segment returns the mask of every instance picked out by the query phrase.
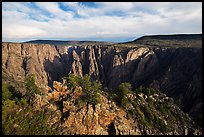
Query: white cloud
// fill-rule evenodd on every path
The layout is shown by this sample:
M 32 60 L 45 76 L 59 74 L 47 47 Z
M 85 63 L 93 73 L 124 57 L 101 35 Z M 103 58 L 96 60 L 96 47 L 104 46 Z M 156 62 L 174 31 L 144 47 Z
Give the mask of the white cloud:
M 87 7 L 78 2 L 64 2 L 63 4 L 68 7 L 72 8 L 76 13 L 77 14 L 83 17 L 90 17 L 102 15 L 104 12 L 101 8 L 99 8 Z
M 62 12 L 62 11 L 59 7 L 57 2 L 49 2 L 51 3 L 45 2 L 35 2 L 36 5 L 41 9 L 51 13 L 56 14 Z
M 138 2 L 120 2 L 115 3 L 111 2 L 105 3 L 95 3 L 97 7 L 89 7 L 77 2 L 71 2 L 61 3 L 70 11 L 60 8 L 60 4 L 56 2 L 46 3 L 41 2 L 35 3 L 34 7 L 32 3 L 23 3 L 19 2 L 15 3 L 12 2 L 8 3 L 3 2 L 2 15 L 2 37 L 3 41 L 9 41 L 14 40 L 19 41 L 33 39 L 80 39 L 115 40 L 118 38 L 125 38 L 123 39 L 133 38 L 140 35 L 155 34 L 184 33 L 202 33 L 202 3 L 163 3 L 156 3 L 150 2 L 146 3 Z

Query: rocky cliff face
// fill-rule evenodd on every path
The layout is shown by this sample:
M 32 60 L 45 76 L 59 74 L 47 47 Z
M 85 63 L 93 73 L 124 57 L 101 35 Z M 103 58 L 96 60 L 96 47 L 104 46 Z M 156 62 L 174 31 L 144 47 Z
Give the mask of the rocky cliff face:
M 70 72 L 82 76 L 88 73 L 91 75 L 92 80 L 100 80 L 104 87 L 108 87 L 113 89 L 118 86 L 122 82 L 130 82 L 135 87 L 142 85 L 153 87 L 174 98 L 176 103 L 186 112 L 190 114 L 193 117 L 197 117 L 200 113 L 202 117 L 202 98 L 201 94 L 202 70 L 202 48 L 157 48 L 139 47 L 122 49 L 116 46 L 102 46 L 98 45 L 92 46 L 57 46 L 45 44 L 15 43 L 2 43 L 2 69 L 4 81 L 7 81 L 12 78 L 16 81 L 24 81 L 26 76 L 31 74 L 35 74 L 37 81 L 37 85 L 45 89 L 46 94 L 50 88 L 48 87 L 53 87 L 53 81 L 60 81 L 63 76 L 67 76 Z
M 60 127 L 55 127 L 61 129 L 62 129 L 61 134 L 77 134 L 84 135 L 82 134 L 88 135 L 86 134 L 97 135 L 120 134 L 141 134 L 138 130 L 134 129 L 130 120 L 125 119 L 126 112 L 118 107 L 114 102 L 110 101 L 105 97 L 101 95 L 100 94 L 100 99 L 102 103 L 97 105 L 93 105 L 86 103 L 81 104 L 83 105 L 78 105 L 78 98 L 82 95 L 82 91 L 83 92 L 81 87 L 76 87 L 76 88 L 73 93 L 70 93 L 68 89 L 67 93 L 62 91 L 61 89 L 67 89 L 66 87 L 61 87 L 61 83 L 55 82 L 54 87 L 55 88 L 54 92 L 48 94 L 48 100 L 54 100 L 54 102 L 61 102 L 58 104 L 62 103 L 58 110 L 58 107 L 54 104 L 50 105 L 49 108 L 52 111 L 60 112 L 61 113 L 56 113 L 56 117 L 59 117 L 54 122 L 51 118 L 49 124 L 53 125 L 55 124 Z M 63 123 L 60 126 L 59 123 Z M 124 124 L 121 123 L 123 122 Z
M 44 109 L 48 112 L 52 114 L 48 120 L 48 124 L 52 129 L 56 129 L 60 134 L 65 135 L 127 135 L 182 135 L 198 135 L 202 134 L 201 128 L 198 127 L 189 117 L 189 116 L 181 111 L 174 102 L 173 99 L 168 97 L 164 94 L 160 93 L 149 96 L 142 94 L 129 94 L 128 97 L 131 103 L 128 105 L 130 110 L 136 111 L 139 115 L 130 115 L 130 113 L 119 107 L 114 102 L 110 100 L 102 93 L 100 96 L 101 103 L 96 105 L 88 104 L 87 102 L 79 103 L 79 97 L 83 94 L 82 87 L 76 87 L 72 93 L 65 85 L 55 81 L 53 84 L 54 88 L 53 92 L 46 94 L 48 95 L 43 96 L 37 95 L 32 98 L 33 107 L 36 110 L 40 109 L 40 110 Z M 147 117 L 146 110 L 141 108 L 148 108 L 149 102 L 147 101 L 151 98 L 153 100 L 152 109 L 155 116 L 157 116 L 159 122 L 164 124 L 162 125 L 156 126 L 156 123 L 153 124 L 154 126 L 142 123 L 139 119 L 143 117 Z M 164 103 L 168 108 L 169 114 L 165 115 L 156 107 L 162 106 Z M 136 101 L 138 106 L 133 109 L 135 104 Z M 160 127 L 165 127 L 164 129 Z

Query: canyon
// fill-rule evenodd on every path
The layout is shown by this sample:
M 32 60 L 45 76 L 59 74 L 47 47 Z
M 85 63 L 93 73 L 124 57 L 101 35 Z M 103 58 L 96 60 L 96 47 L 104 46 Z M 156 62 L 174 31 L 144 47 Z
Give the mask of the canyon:
M 125 43 L 109 43 L 103 44 L 99 43 L 89 44 L 75 45 L 74 46 L 68 45 L 35 44 L 35 42 L 27 43 L 18 43 L 2 42 L 2 80 L 11 84 L 18 89 L 21 89 L 19 94 L 25 94 L 22 83 L 28 75 L 34 74 L 36 78 L 36 84 L 43 90 L 44 94 L 49 94 L 54 88 L 54 80 L 63 83 L 62 78 L 67 76 L 70 74 L 78 75 L 82 77 L 86 74 L 90 74 L 91 78 L 91 81 L 100 81 L 105 89 L 107 89 L 110 93 L 116 89 L 118 85 L 124 82 L 130 82 L 134 88 L 141 86 L 150 87 L 158 90 L 170 97 L 172 97 L 177 105 L 194 120 L 202 117 L 202 91 L 201 87 L 202 83 L 202 35 L 196 35 L 195 38 L 192 34 L 192 38 L 183 39 L 178 36 L 176 38 L 168 36 L 165 39 L 160 37 L 155 38 L 151 36 L 142 38 L 133 42 Z M 84 108 L 80 111 L 85 111 L 89 108 L 88 112 L 94 113 L 91 106 L 87 106 L 87 108 Z M 127 126 L 128 132 L 133 132 L 131 128 Z M 134 134 L 141 134 L 141 131 L 134 131 Z M 98 134 L 104 134 L 102 132 L 109 133 L 101 130 Z M 92 134 L 92 132 L 85 132 L 82 134 Z M 106 126 L 111 124 L 110 120 Z M 122 116 L 118 118 L 123 120 Z M 106 98 L 102 99 L 107 102 Z M 107 118 L 111 120 L 111 116 Z M 99 111 L 103 109 L 94 110 Z M 108 105 L 106 109 L 110 107 Z M 118 111 L 117 113 L 123 113 Z M 66 131 L 67 133 L 72 131 Z

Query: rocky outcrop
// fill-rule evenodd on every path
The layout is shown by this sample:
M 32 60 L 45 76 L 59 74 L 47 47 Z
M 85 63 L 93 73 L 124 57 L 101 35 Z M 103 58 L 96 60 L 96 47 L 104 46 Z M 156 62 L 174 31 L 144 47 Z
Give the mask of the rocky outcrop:
M 126 112 L 118 107 L 114 102 L 110 101 L 105 97 L 101 94 L 100 97 L 101 103 L 96 105 L 92 105 L 85 102 L 82 103 L 82 105 L 76 105 L 80 96 L 81 96 L 83 92 L 81 87 L 76 87 L 72 93 L 68 92 L 64 92 L 67 88 L 58 82 L 54 82 L 53 84 L 56 88 L 53 92 L 48 94 L 47 100 L 51 101 L 52 99 L 52 104 L 48 104 L 48 109 L 54 113 L 55 117 L 53 117 L 48 122 L 50 126 L 59 129 L 61 129 L 61 134 L 66 135 L 71 135 L 76 134 L 81 135 L 85 134 L 96 135 L 122 134 L 141 134 L 139 130 L 135 129 L 133 121 L 126 119 Z M 62 113 L 57 113 L 60 111 Z M 57 123 L 62 123 L 60 124 L 56 124 Z M 60 102 L 62 103 L 55 103 Z M 55 123 L 56 127 L 54 125 Z
M 82 87 L 76 87 L 73 92 L 64 92 L 68 89 L 64 85 L 58 82 L 54 82 L 53 85 L 55 89 L 50 93 L 46 96 L 42 97 L 40 95 L 36 95 L 32 98 L 35 105 L 35 109 L 45 109 L 52 114 L 47 122 L 50 127 L 58 130 L 60 134 L 65 135 L 144 135 L 148 134 L 155 135 L 171 135 L 192 134 L 198 135 L 202 134 L 201 130 L 190 118 L 177 107 L 172 98 L 167 97 L 165 94 L 160 93 L 149 96 L 142 94 L 129 94 L 128 98 L 130 101 L 127 111 L 126 111 L 118 106 L 112 101 L 107 99 L 104 95 L 100 94 L 100 98 L 101 102 L 97 105 L 93 105 L 86 102 L 79 103 L 80 97 L 83 93 Z M 173 123 L 171 117 L 160 112 L 155 109 L 151 112 L 158 115 L 159 117 L 170 129 L 168 132 L 160 129 L 158 130 L 156 126 L 147 125 L 143 125 L 139 119 L 141 118 L 141 115 L 130 115 L 129 109 L 134 109 L 138 110 L 140 108 L 141 110 L 137 112 L 139 112 L 146 117 L 145 110 L 142 109 L 148 106 L 148 98 L 152 99 L 154 103 L 154 108 L 157 108 L 157 105 L 167 104 L 169 110 L 172 114 L 170 115 L 176 116 L 176 120 Z M 138 102 L 138 107 L 135 107 L 133 102 Z
M 135 88 L 141 85 L 150 86 L 157 89 L 166 94 L 174 98 L 176 103 L 186 112 L 190 114 L 193 117 L 197 117 L 200 113 L 202 116 L 202 98 L 201 94 L 202 70 L 202 48 L 194 48 L 190 47 L 186 48 L 148 47 L 139 47 L 122 49 L 118 46 L 104 46 L 99 45 L 83 46 L 57 46 L 45 44 L 15 43 L 6 43 L 2 42 L 2 70 L 4 81 L 9 81 L 10 77 L 16 81 L 24 81 L 27 75 L 34 74 L 37 80 L 36 82 L 38 86 L 45 89 L 45 90 L 50 89 L 49 87 L 53 88 L 53 81 L 61 81 L 61 78 L 71 73 L 82 76 L 88 73 L 91 74 L 91 80 L 100 80 L 104 87 L 115 89 L 121 82 L 130 82 Z

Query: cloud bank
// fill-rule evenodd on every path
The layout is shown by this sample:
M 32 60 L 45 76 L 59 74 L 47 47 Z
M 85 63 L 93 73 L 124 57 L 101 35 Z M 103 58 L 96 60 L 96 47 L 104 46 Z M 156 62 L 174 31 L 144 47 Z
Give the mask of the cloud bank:
M 2 2 L 2 41 L 13 41 L 18 42 L 37 39 L 46 39 L 69 40 L 91 40 L 108 41 L 119 42 L 132 40 L 142 35 L 188 33 L 202 33 L 202 3 L 200 2 L 148 2 L 48 2 Z

